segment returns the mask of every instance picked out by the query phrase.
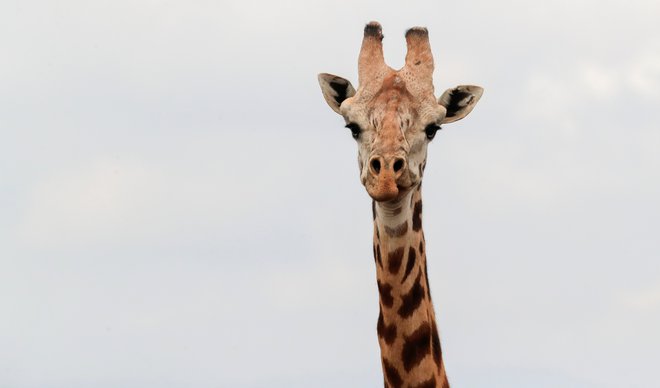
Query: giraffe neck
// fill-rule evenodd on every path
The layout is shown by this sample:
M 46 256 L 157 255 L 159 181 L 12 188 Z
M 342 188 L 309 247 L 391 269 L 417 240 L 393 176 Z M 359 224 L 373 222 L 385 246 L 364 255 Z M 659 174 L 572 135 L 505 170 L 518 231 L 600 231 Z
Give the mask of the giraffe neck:
M 449 388 L 444 368 L 440 344 L 430 292 L 426 267 L 425 242 L 421 222 L 422 205 L 420 187 L 410 192 L 396 203 L 373 203 L 374 219 L 374 253 L 376 264 L 380 306 L 377 328 L 385 384 L 385 388 Z

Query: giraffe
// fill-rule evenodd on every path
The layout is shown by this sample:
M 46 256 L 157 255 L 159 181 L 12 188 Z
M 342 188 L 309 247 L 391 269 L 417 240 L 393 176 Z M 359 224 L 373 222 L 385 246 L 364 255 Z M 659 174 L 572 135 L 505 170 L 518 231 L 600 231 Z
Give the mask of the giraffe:
M 332 110 L 342 115 L 358 146 L 358 161 L 361 182 L 371 198 L 374 228 L 373 237 L 373 249 L 379 298 L 379 314 L 377 322 L 377 331 L 385 388 L 421 388 L 450 387 L 445 370 L 428 279 L 424 233 L 422 229 L 421 183 L 426 164 L 427 146 L 442 125 L 459 120 L 469 114 L 482 95 L 483 88 L 472 85 L 461 85 L 446 91 L 436 100 L 432 79 L 434 65 L 427 28 L 413 27 L 406 32 L 407 50 L 404 66 L 399 70 L 394 70 L 385 64 L 382 46 L 382 28 L 378 22 L 371 22 L 366 25 L 358 61 L 358 76 L 359 86 L 357 91 L 347 79 L 323 72 L 318 77 L 323 96 Z

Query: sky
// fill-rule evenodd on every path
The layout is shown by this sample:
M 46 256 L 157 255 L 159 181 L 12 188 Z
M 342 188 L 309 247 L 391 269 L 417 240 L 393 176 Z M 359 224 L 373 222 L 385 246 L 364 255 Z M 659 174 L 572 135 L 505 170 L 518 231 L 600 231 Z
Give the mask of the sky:
M 410 1 L 406 3 L 377 1 L 73 1 L 1 0 L 0 11 L 0 388 L 356 387 L 383 386 L 376 332 L 378 305 L 372 250 L 371 201 L 358 179 L 357 148 L 342 119 L 325 104 L 315 75 L 327 71 L 357 83 L 357 58 L 364 24 L 375 19 L 383 25 L 386 62 L 395 69 L 404 65 L 406 28 L 428 26 L 436 64 L 435 94 L 462 83 L 486 88 L 480 103 L 464 121 L 446 125 L 430 145 L 424 184 L 424 221 L 431 285 L 448 375 L 453 387 L 660 388 L 660 233 L 660 4 L 656 1 Z

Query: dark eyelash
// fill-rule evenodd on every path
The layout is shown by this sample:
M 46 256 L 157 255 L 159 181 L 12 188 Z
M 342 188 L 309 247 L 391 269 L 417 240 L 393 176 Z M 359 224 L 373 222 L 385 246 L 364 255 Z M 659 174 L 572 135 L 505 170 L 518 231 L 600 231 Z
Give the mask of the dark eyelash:
M 436 132 L 441 129 L 441 127 L 435 123 L 430 123 L 432 124 L 427 125 L 424 131 L 425 131 L 427 138 L 427 139 L 432 140 L 435 136 Z
M 359 136 L 361 132 L 361 129 L 359 125 L 355 123 L 349 123 L 344 127 L 348 128 L 351 132 L 354 139 L 358 139 Z

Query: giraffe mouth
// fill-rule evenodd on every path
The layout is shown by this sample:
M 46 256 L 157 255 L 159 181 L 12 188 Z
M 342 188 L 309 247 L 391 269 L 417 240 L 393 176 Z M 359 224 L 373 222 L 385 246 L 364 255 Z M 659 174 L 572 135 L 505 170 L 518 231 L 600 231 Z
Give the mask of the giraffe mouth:
M 389 202 L 396 201 L 402 198 L 411 190 L 412 186 L 408 185 L 403 185 L 394 183 L 390 185 L 386 185 L 385 187 L 377 185 L 372 186 L 366 185 L 367 192 L 371 198 L 378 202 Z
M 370 190 L 367 186 L 367 192 L 375 201 L 380 202 L 386 202 L 395 199 L 399 196 L 399 190 L 397 186 L 389 187 L 385 189 L 380 188 L 376 189 L 372 189 Z

